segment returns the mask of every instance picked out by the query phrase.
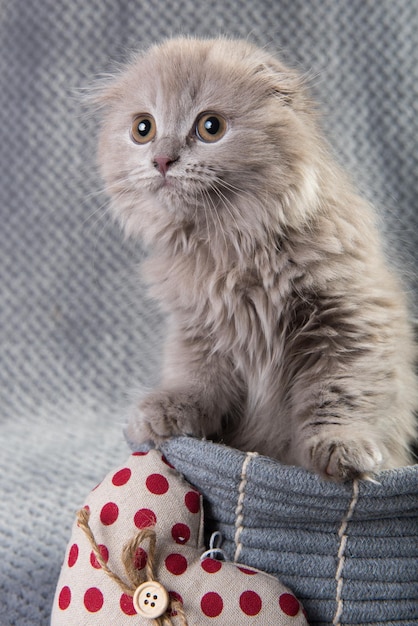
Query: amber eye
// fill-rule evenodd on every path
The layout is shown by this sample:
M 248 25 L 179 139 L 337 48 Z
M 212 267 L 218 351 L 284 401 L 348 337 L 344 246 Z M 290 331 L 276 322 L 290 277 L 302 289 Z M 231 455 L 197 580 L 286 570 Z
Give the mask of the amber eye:
M 149 142 L 155 137 L 156 131 L 156 126 L 154 118 L 148 114 L 142 114 L 136 116 L 132 122 L 131 131 L 131 136 L 134 142 L 140 144 L 144 144 Z
M 227 129 L 227 122 L 221 115 L 209 112 L 208 113 L 204 113 L 198 118 L 195 129 L 196 134 L 199 140 L 208 143 L 219 141 L 225 134 Z

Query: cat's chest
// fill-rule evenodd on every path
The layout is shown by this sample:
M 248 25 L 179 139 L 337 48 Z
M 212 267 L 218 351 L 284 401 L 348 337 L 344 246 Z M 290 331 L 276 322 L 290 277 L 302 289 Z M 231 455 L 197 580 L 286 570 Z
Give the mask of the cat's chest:
M 276 285 L 267 286 L 251 270 L 245 275 L 232 272 L 217 276 L 203 276 L 197 284 L 187 286 L 183 293 L 183 320 L 200 335 L 206 336 L 211 342 L 214 350 L 250 356 L 261 351 L 270 352 L 273 344 L 277 339 L 277 332 L 283 312 L 283 300 Z
M 233 265 L 226 269 L 214 268 L 212 264 L 198 263 L 165 263 L 163 267 L 157 259 L 147 261 L 147 275 L 152 285 L 150 294 L 158 299 L 169 314 L 173 314 L 182 328 L 192 336 L 206 337 L 211 343 L 214 350 L 250 353 L 263 351 L 271 351 L 273 343 L 277 340 L 278 332 L 284 312 L 289 283 L 286 277 L 277 272 L 260 273 L 252 266 L 240 268 Z

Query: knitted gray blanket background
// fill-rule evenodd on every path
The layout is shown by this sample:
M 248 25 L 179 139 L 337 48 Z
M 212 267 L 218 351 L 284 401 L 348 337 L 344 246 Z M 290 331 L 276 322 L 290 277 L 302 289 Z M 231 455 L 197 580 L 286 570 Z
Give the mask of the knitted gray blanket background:
M 99 74 L 126 57 L 128 50 L 174 34 L 215 35 L 221 33 L 247 37 L 256 43 L 281 50 L 284 59 L 310 73 L 314 92 L 324 115 L 324 125 L 339 161 L 349 169 L 361 190 L 378 206 L 389 253 L 401 268 L 416 311 L 418 244 L 418 4 L 416 0 L 213 0 L 90 0 L 54 1 L 0 0 L 0 589 L 0 626 L 47 625 L 54 591 L 74 515 L 88 491 L 129 453 L 122 431 L 132 388 L 153 384 L 157 377 L 164 320 L 145 296 L 136 267 L 143 254 L 139 246 L 124 241 L 117 227 L 110 221 L 94 165 L 96 121 L 86 116 L 82 103 L 82 91 Z M 376 569 L 363 570 L 354 587 L 345 586 L 337 599 L 334 573 L 340 563 L 338 542 L 329 544 L 327 586 L 310 571 L 311 584 L 289 558 L 277 567 L 273 543 L 270 552 L 257 546 L 257 528 L 243 534 L 253 547 L 246 552 L 244 541 L 240 557 L 287 580 L 306 606 L 312 624 L 418 624 L 416 540 L 400 553 L 395 539 L 384 568 L 393 583 L 390 592 L 376 580 Z M 214 501 L 222 484 L 235 486 L 229 479 L 237 453 L 213 448 L 220 473 L 214 485 L 191 467 L 178 467 Z M 408 506 L 397 516 L 409 523 L 398 532 L 416 536 L 417 494 L 409 486 L 417 476 L 412 470 L 383 484 L 404 485 Z M 341 489 L 343 515 L 350 503 L 352 491 L 316 484 L 308 502 L 316 501 L 319 512 L 328 495 Z M 260 465 L 258 477 L 266 494 L 283 470 L 278 464 Z M 178 442 L 173 453 L 181 465 L 181 445 L 189 458 L 194 458 L 189 446 L 210 458 L 211 448 L 200 451 L 199 442 Z M 212 519 L 228 529 L 228 512 L 214 504 Z M 302 554 L 314 551 L 306 533 L 294 536 Z M 246 510 L 260 504 L 249 495 Z M 382 537 L 391 536 L 392 524 L 388 530 L 379 525 Z M 237 503 L 231 495 L 231 520 Z M 293 474 L 285 467 L 291 490 Z M 275 526 L 267 514 L 263 521 Z

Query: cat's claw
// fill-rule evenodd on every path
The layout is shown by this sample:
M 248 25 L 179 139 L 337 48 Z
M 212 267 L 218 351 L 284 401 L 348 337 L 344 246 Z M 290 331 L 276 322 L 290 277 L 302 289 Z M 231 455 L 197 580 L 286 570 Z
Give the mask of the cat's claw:
M 147 395 L 142 401 L 128 425 L 126 432 L 128 439 L 134 443 L 141 443 L 149 441 L 159 444 L 170 437 L 178 435 L 190 435 L 201 436 L 199 425 L 202 421 L 201 416 L 202 412 L 192 393 L 172 391 L 174 392 L 156 390 Z
M 344 440 L 336 439 L 320 439 L 311 445 L 310 452 L 310 467 L 324 477 L 339 482 L 356 479 L 360 479 L 373 480 L 373 475 L 378 472 L 383 460 L 382 454 L 378 447 L 373 443 L 365 439 L 357 439 L 353 438 Z

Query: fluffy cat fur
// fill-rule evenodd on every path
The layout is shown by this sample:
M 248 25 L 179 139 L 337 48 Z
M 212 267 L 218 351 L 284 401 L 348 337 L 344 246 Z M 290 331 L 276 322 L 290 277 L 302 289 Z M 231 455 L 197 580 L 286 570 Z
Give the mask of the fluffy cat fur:
M 114 212 L 129 236 L 141 238 L 151 252 L 143 268 L 153 294 L 169 316 L 161 385 L 142 400 L 127 430 L 132 441 L 154 440 L 157 444 L 171 435 L 187 434 L 219 440 L 243 450 L 254 450 L 337 480 L 369 476 L 381 468 L 395 468 L 412 462 L 410 447 L 416 435 L 414 410 L 417 405 L 417 386 L 414 371 L 415 348 L 404 296 L 384 257 L 372 208 L 358 196 L 333 160 L 319 129 L 315 110 L 300 76 L 264 51 L 244 41 L 179 38 L 157 45 L 138 56 L 102 87 L 96 98 L 104 113 L 99 145 L 99 160 Z M 195 126 L 203 111 L 220 115 L 226 123 L 225 133 L 218 141 L 203 141 Z M 138 114 L 153 115 L 155 137 L 139 144 L 132 135 L 132 122 Z

